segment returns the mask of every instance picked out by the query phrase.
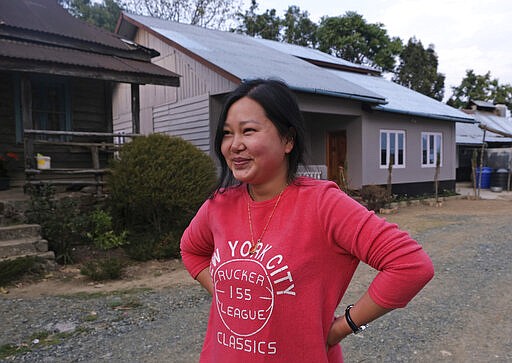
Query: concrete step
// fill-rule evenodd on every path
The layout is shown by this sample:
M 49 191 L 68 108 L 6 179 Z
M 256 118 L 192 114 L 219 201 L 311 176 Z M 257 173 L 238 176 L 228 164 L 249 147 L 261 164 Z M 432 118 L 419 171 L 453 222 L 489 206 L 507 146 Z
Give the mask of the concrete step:
M 8 240 L 0 241 L 0 259 L 9 257 L 18 256 L 22 256 L 27 254 L 42 253 L 48 252 L 48 242 L 40 237 L 29 237 L 13 240 Z
M 30 256 L 38 257 L 42 259 L 47 261 L 48 265 L 48 267 L 53 267 L 54 264 L 55 266 L 55 255 L 53 251 L 48 251 L 46 252 L 39 252 L 27 253 L 22 255 L 5 257 L 6 258 L 0 258 L 0 261 L 5 261 L 14 260 L 21 257 L 32 257 Z
M 33 237 L 40 237 L 41 226 L 34 224 L 19 224 L 17 225 L 4 226 L 0 227 L 0 241 L 4 241 L 20 239 L 28 238 Z

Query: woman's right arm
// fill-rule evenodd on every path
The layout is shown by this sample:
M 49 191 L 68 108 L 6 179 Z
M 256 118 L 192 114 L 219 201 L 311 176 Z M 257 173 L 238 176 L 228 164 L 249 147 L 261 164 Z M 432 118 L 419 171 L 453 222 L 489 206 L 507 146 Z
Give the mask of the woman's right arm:
M 213 283 L 210 272 L 209 273 L 209 268 L 205 268 L 196 276 L 196 280 L 208 291 L 210 295 L 213 295 Z

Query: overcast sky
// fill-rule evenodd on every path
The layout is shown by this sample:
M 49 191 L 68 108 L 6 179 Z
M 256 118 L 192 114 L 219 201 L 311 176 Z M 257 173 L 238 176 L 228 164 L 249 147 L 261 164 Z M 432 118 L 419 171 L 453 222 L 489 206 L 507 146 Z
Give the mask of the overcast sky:
M 370 23 L 382 22 L 389 35 L 400 37 L 405 43 L 414 35 L 426 47 L 430 44 L 434 44 L 439 60 L 439 72 L 445 74 L 445 98 L 451 95 L 451 86 L 459 86 L 468 68 L 481 75 L 490 70 L 492 78 L 498 78 L 501 84 L 512 84 L 512 0 L 346 0 L 259 0 L 258 14 L 267 9 L 276 8 L 278 17 L 282 17 L 289 5 L 298 5 L 302 11 L 308 11 L 312 20 L 318 23 L 321 16 L 333 16 L 344 15 L 346 11 L 355 11 L 360 14 Z M 251 0 L 244 0 L 244 8 L 248 9 Z

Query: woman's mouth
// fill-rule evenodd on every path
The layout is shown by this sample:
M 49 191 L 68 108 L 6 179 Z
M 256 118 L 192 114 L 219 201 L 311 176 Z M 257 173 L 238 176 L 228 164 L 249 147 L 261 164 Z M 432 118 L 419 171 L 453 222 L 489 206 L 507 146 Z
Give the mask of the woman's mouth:
M 251 160 L 247 158 L 243 158 L 237 157 L 239 158 L 234 158 L 232 159 L 232 163 L 233 167 L 238 169 L 246 167 L 249 163 L 250 161 Z

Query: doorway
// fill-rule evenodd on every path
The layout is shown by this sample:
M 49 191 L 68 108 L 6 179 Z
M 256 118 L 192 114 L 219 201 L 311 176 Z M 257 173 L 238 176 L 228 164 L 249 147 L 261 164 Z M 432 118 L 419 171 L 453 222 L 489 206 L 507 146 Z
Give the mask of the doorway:
M 346 136 L 346 129 L 341 131 L 331 132 L 328 134 L 327 149 L 327 155 L 328 179 L 336 182 L 340 185 L 347 179 L 346 170 L 345 171 L 346 155 L 347 150 L 346 143 L 347 143 Z M 343 168 L 343 181 L 340 171 L 340 167 Z

